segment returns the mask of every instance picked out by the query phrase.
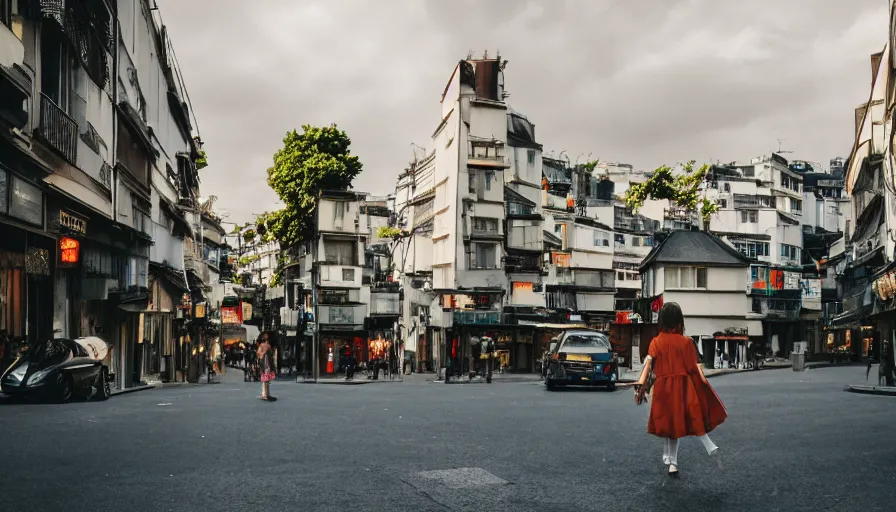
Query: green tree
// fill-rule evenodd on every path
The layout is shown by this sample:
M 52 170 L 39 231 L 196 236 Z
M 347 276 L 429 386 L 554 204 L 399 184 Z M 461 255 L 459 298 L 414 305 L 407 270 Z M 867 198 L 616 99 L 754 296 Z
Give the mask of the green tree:
M 624 199 L 626 204 L 633 212 L 637 212 L 647 199 L 660 200 L 668 200 L 673 204 L 691 212 L 698 212 L 707 226 L 712 214 L 719 210 L 719 204 L 707 198 L 702 192 L 702 187 L 710 167 L 706 164 L 695 170 L 695 161 L 691 161 L 681 165 L 682 172 L 676 175 L 670 167 L 664 165 L 656 169 L 647 181 L 640 184 L 633 184 L 627 191 Z
M 200 157 L 195 160 L 196 170 L 200 170 L 208 166 L 207 158 L 207 154 L 205 150 L 200 149 L 198 152 Z

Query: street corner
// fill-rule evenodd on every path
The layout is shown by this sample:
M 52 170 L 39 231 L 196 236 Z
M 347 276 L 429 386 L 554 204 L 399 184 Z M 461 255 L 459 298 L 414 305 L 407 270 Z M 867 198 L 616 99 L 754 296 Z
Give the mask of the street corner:
M 844 385 L 844 391 L 852 393 L 872 395 L 896 397 L 896 387 L 884 386 L 854 385 Z

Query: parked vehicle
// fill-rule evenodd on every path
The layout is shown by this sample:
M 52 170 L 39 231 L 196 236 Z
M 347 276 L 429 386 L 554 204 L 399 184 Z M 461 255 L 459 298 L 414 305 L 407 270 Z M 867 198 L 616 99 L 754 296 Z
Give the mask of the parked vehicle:
M 603 386 L 611 391 L 615 390 L 618 377 L 618 355 L 613 352 L 609 338 L 599 330 L 577 329 L 562 332 L 556 339 L 556 346 L 552 341 L 545 378 L 546 388 L 551 392 L 558 386 L 576 385 L 589 386 Z
M 76 395 L 90 399 L 94 398 L 107 399 L 111 394 L 114 375 L 103 362 L 112 346 L 97 336 L 74 339 L 57 339 L 25 346 L 20 351 L 16 360 L 0 377 L 0 391 L 5 394 L 14 396 L 35 395 L 54 398 L 62 402 L 69 401 Z

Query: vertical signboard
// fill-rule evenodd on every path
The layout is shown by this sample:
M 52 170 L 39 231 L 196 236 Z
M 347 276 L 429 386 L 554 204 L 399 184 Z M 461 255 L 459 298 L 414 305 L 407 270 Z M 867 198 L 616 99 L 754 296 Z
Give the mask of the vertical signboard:
M 802 308 L 810 310 L 821 310 L 821 279 L 802 279 Z

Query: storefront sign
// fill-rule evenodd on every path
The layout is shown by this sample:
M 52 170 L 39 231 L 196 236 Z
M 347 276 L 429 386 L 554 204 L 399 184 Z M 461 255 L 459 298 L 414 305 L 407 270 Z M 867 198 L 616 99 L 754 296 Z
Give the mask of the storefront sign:
M 60 238 L 60 260 L 62 264 L 71 265 L 76 265 L 80 259 L 80 242 L 74 239 L 66 237 Z
M 241 302 L 242 312 L 242 319 L 251 319 L 253 312 L 253 307 L 251 303 L 247 302 Z
M 238 311 L 236 307 L 221 307 L 221 321 L 223 325 L 240 325 L 241 321 L 239 317 Z
M 59 216 L 59 225 L 75 232 L 86 235 L 86 231 L 87 222 L 85 219 L 75 216 L 60 209 Z
M 198 319 L 199 318 L 204 318 L 206 314 L 206 305 L 205 303 L 195 304 L 195 313 L 194 317 Z
M 10 195 L 11 199 L 9 205 L 9 215 L 29 223 L 36 225 L 42 225 L 44 218 L 43 214 L 44 200 L 43 193 L 37 186 L 13 176 L 12 179 L 12 192 Z

